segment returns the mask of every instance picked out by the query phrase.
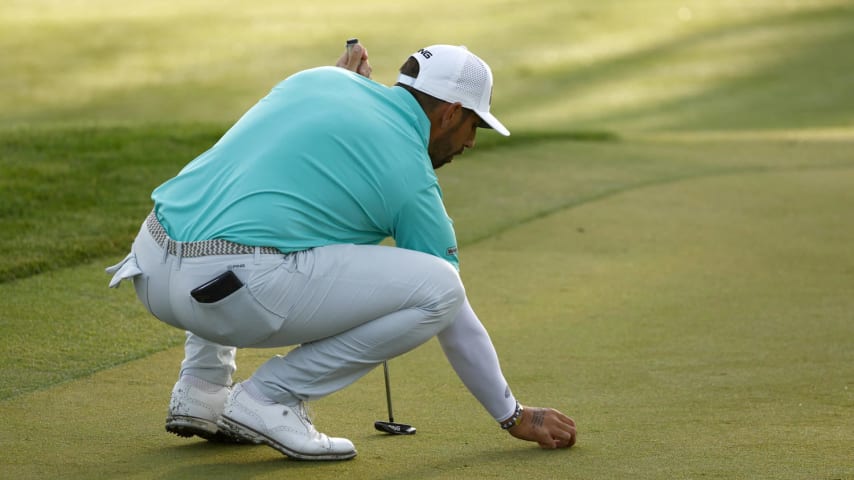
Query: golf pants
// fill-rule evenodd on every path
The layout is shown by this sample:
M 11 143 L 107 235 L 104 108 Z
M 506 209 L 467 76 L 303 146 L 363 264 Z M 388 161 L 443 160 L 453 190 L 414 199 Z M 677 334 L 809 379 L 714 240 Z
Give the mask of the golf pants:
M 143 226 L 127 259 L 115 268 L 127 272 L 123 278 L 133 278 L 138 297 L 155 318 L 188 332 L 181 374 L 190 374 L 216 384 L 230 385 L 235 368 L 235 347 L 267 348 L 299 345 L 283 356 L 275 356 L 253 373 L 253 381 L 268 397 L 282 403 L 319 398 L 346 387 L 384 361 L 414 349 L 452 324 L 466 297 L 458 273 L 448 262 L 431 255 L 393 247 L 353 245 L 331 245 L 289 254 L 255 254 L 185 257 L 168 253 Z M 215 303 L 200 303 L 190 296 L 190 291 L 228 270 L 234 271 L 244 286 Z

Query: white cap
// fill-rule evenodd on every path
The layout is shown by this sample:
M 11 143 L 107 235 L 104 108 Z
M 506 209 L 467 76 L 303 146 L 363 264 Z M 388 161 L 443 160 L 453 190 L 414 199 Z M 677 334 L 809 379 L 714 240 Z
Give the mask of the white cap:
M 502 123 L 489 112 L 493 86 L 492 72 L 486 63 L 463 46 L 441 45 L 434 45 L 421 49 L 411 55 L 419 62 L 419 71 L 417 79 L 400 73 L 398 83 L 410 86 L 417 90 L 449 103 L 459 102 L 465 108 L 472 110 L 490 127 L 506 137 L 511 134 Z

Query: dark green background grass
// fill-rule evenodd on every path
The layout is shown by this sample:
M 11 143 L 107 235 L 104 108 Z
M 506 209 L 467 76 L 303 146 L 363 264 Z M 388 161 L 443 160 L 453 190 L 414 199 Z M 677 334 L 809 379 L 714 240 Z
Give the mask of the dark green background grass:
M 369 1 L 358 4 L 233 2 L 147 2 L 132 7 L 96 0 L 73 3 L 44 1 L 0 5 L 0 104 L 0 384 L 0 471 L 10 478 L 273 478 L 288 476 L 381 478 L 854 478 L 850 452 L 854 441 L 854 249 L 854 109 L 854 64 L 854 9 L 849 1 L 780 2 L 617 2 L 433 2 L 429 19 L 416 4 Z M 287 72 L 333 61 L 353 31 L 368 45 L 378 81 L 392 83 L 395 69 L 412 49 L 435 42 L 465 43 L 492 63 L 497 81 L 494 109 L 514 133 L 508 140 L 483 131 L 476 149 L 439 172 L 449 212 L 456 221 L 468 294 L 490 332 L 514 391 L 526 403 L 559 407 L 579 421 L 579 444 L 569 451 L 545 452 L 504 435 L 464 389 L 433 342 L 390 363 L 397 416 L 420 429 L 414 438 L 385 438 L 370 427 L 386 413 L 381 371 L 314 405 L 320 429 L 352 438 L 360 452 L 355 461 L 322 465 L 292 462 L 266 447 L 225 447 L 167 436 L 161 426 L 180 359 L 182 334 L 150 318 L 127 287 L 108 291 L 103 267 L 122 258 L 150 206 L 149 191 L 211 145 L 240 114 Z M 246 350 L 239 355 L 241 379 L 278 350 Z

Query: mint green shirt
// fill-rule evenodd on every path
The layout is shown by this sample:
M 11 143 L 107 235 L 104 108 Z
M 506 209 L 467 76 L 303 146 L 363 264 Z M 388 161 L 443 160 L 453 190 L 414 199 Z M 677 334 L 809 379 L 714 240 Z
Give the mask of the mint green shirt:
M 457 245 L 452 223 L 444 208 L 441 190 L 427 152 L 430 122 L 410 93 L 399 87 L 387 87 L 338 67 L 321 67 L 300 72 L 283 81 L 253 107 L 213 146 L 184 167 L 178 175 L 154 189 L 155 212 L 171 238 L 181 241 L 198 241 L 218 238 L 250 246 L 272 246 L 286 253 L 333 244 L 376 244 L 391 236 L 398 247 L 420 251 L 444 258 L 458 268 Z

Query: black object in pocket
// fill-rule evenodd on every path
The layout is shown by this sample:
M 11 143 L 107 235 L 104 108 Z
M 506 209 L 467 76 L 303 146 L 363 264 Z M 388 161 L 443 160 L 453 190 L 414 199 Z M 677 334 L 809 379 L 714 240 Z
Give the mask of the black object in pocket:
M 191 291 L 190 294 L 198 303 L 214 303 L 230 295 L 241 288 L 244 285 L 233 271 L 229 270 L 224 273 L 196 288 Z

